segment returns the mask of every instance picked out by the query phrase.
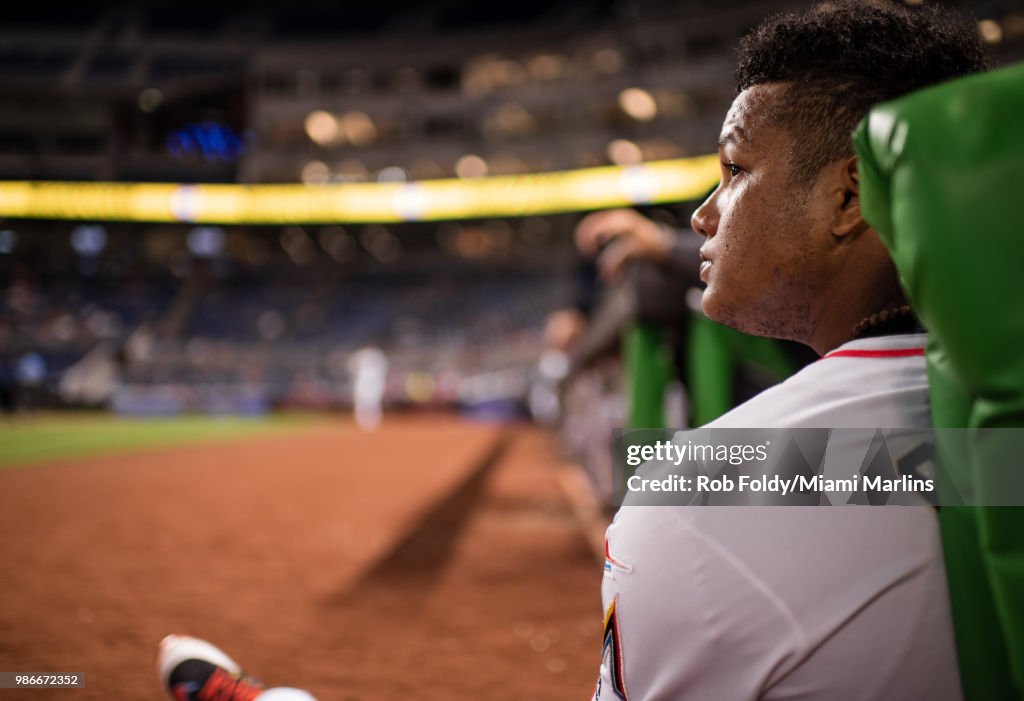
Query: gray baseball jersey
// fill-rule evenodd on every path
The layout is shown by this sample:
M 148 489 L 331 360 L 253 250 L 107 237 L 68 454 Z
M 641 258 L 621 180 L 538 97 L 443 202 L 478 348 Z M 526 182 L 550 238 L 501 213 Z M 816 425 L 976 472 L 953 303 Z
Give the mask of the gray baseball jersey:
M 931 506 L 845 506 L 825 507 L 749 506 L 695 507 L 630 505 L 628 498 L 608 530 L 602 595 L 605 611 L 604 649 L 594 699 L 737 701 L 760 699 L 958 700 L 961 696 L 937 517 Z M 850 342 L 716 421 L 709 427 L 820 428 L 928 428 L 930 419 L 922 334 L 864 339 Z

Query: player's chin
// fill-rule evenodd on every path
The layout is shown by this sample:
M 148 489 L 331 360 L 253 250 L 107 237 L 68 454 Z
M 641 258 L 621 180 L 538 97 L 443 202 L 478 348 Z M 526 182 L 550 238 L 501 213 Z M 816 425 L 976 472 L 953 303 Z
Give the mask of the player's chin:
M 709 284 L 702 295 L 701 306 L 704 315 L 710 320 L 745 333 L 752 333 L 753 326 L 745 313 L 746 307 L 741 301 L 730 297 L 726 290 L 722 290 L 718 285 Z
M 727 309 L 728 305 L 727 300 L 723 300 L 723 296 L 715 283 L 710 283 L 703 292 L 701 299 L 701 309 L 706 317 L 714 321 L 721 323 L 727 323 L 721 319 L 727 315 Z

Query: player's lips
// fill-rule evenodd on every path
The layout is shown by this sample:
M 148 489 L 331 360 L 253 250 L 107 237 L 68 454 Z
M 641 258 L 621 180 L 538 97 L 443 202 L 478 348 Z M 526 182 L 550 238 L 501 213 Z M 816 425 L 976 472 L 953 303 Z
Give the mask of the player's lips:
M 704 283 L 708 282 L 707 278 L 713 265 L 713 263 L 703 248 L 700 251 L 700 258 L 699 277 Z

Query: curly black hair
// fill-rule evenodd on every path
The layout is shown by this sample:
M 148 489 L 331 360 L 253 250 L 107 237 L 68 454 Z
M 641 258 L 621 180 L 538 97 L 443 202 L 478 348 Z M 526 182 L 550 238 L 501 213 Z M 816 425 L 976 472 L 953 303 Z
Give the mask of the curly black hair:
M 850 134 L 873 105 L 931 85 L 990 68 L 990 61 L 974 23 L 932 6 L 910 8 L 903 4 L 881 0 L 837 0 L 820 3 L 806 12 L 781 14 L 770 17 L 740 41 L 736 94 L 752 86 L 768 83 L 790 83 L 784 98 L 769 118 L 790 133 L 801 137 L 794 142 L 791 165 L 794 179 L 808 184 L 826 164 L 854 154 Z

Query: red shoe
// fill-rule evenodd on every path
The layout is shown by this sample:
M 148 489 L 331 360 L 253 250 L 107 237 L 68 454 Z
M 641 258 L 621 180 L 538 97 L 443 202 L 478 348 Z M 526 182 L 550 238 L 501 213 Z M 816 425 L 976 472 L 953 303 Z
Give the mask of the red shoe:
M 265 690 L 258 682 L 243 675 L 240 666 L 217 647 L 203 640 L 187 636 L 169 635 L 160 642 L 156 662 L 161 683 L 174 701 L 253 701 Z

